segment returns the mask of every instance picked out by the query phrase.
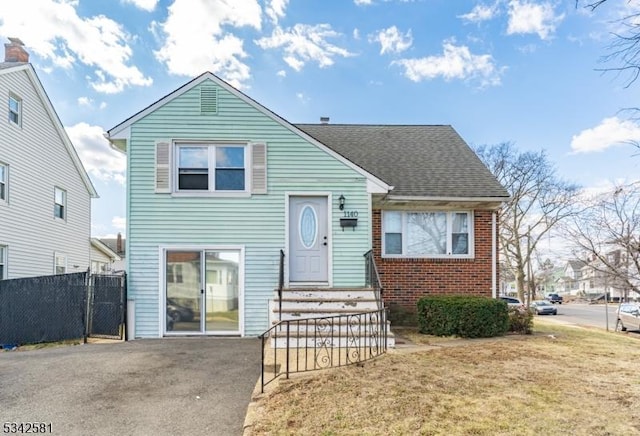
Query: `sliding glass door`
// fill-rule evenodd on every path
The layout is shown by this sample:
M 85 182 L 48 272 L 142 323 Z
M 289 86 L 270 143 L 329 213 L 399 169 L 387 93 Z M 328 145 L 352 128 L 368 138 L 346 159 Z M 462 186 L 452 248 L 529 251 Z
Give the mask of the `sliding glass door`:
M 165 306 L 166 310 L 166 334 L 235 334 L 240 332 L 239 308 L 241 279 L 241 251 L 237 249 L 214 250 L 167 250 L 165 258 L 166 282 Z
M 205 304 L 205 331 L 238 331 L 239 324 L 238 319 L 239 288 L 238 284 L 240 255 L 239 251 L 205 251 L 206 264 L 205 277 L 206 281 Z

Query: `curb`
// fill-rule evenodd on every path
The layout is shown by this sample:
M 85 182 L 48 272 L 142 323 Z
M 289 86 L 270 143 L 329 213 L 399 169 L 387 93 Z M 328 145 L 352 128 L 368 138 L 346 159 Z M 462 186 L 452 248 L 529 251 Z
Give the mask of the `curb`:
M 245 417 L 243 425 L 243 436 L 251 436 L 253 433 L 253 427 L 256 421 L 257 415 L 258 401 L 262 397 L 266 394 L 261 393 L 261 378 L 259 377 L 257 381 L 253 391 L 251 395 L 251 399 L 247 407 L 247 411 Z

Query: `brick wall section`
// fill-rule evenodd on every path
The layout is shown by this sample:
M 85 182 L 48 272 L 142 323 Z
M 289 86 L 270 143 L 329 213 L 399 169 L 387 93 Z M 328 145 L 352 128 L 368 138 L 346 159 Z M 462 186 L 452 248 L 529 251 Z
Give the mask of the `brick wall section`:
M 492 211 L 474 210 L 474 228 L 475 258 L 471 259 L 390 259 L 381 257 L 381 210 L 373 210 L 373 248 L 377 265 L 384 290 L 385 305 L 399 305 L 415 313 L 417 300 L 426 295 L 461 294 L 487 296 L 492 297 L 492 252 Z

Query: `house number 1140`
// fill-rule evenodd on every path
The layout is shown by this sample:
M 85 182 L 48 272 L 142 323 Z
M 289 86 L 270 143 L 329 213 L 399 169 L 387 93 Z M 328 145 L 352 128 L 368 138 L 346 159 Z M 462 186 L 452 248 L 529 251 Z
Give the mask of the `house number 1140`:
M 358 211 L 344 211 L 344 217 L 350 218 L 354 218 L 358 217 Z

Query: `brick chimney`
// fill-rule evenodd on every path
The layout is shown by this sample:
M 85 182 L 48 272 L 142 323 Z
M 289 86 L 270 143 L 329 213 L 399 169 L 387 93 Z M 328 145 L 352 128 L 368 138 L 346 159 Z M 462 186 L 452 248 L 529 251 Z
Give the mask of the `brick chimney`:
M 123 251 L 122 242 L 122 236 L 120 232 L 117 234 L 116 247 L 116 253 L 119 255 L 121 255 Z
M 24 48 L 24 43 L 18 38 L 8 37 L 10 43 L 5 43 L 5 62 L 12 62 L 29 63 L 29 54 Z

